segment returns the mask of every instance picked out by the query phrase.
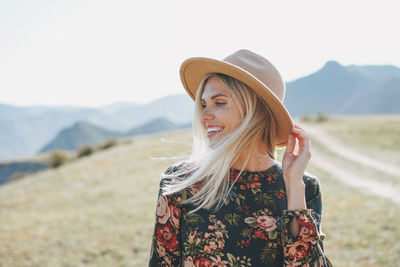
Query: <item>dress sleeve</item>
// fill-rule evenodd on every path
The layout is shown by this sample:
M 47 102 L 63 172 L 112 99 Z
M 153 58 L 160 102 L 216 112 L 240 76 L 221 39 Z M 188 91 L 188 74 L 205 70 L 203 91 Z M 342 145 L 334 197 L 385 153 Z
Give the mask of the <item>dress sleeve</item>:
M 304 175 L 303 179 L 306 185 L 306 199 L 307 209 L 299 210 L 284 210 L 282 213 L 283 228 L 282 229 L 282 239 L 284 258 L 284 266 L 308 266 L 331 267 L 332 265 L 328 258 L 324 255 L 323 246 L 323 242 L 325 235 L 321 229 L 321 220 L 322 208 L 320 184 L 316 177 Z M 299 226 L 299 233 L 297 237 L 292 236 L 289 231 L 289 226 L 292 219 L 296 219 Z
M 156 210 L 154 233 L 153 235 L 149 263 L 149 267 L 170 266 L 181 266 L 181 237 L 180 239 L 181 231 L 180 225 L 181 207 L 181 199 L 178 194 L 174 194 L 166 196 L 162 194 L 163 190 L 163 186 L 167 179 L 163 178 L 161 179 Z M 171 170 L 171 166 L 166 172 L 167 173 Z

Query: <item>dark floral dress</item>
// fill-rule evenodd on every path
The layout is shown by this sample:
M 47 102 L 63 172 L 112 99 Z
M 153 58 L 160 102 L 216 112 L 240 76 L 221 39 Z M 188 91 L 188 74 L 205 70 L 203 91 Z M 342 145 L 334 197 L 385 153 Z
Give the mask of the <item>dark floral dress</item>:
M 280 163 L 277 163 L 266 171 L 256 172 L 244 171 L 234 184 L 231 191 L 222 208 L 215 212 L 211 210 L 201 209 L 194 213 L 188 214 L 194 207 L 188 204 L 182 204 L 183 200 L 193 195 L 201 185 L 196 184 L 177 193 L 166 196 L 162 195 L 162 187 L 166 179 L 161 179 L 160 190 L 156 212 L 156 220 L 150 256 L 149 266 L 175 266 L 196 267 L 227 266 L 231 267 L 260 266 L 333 266 L 324 255 L 322 242 L 325 237 L 321 230 L 321 213 L 322 209 L 320 185 L 316 177 L 309 175 L 302 176 L 306 186 L 306 195 L 307 209 L 301 210 L 287 210 L 286 192 Z M 291 219 L 296 219 L 299 226 L 299 233 L 297 237 L 293 237 L 288 231 Z M 240 171 L 231 168 L 231 184 L 235 179 Z M 167 173 L 171 172 L 176 166 L 168 168 Z

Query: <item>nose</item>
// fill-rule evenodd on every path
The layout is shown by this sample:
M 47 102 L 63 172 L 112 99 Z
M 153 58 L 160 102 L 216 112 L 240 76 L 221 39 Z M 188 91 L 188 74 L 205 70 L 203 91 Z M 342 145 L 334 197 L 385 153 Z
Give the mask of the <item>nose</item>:
M 211 108 L 207 107 L 202 111 L 201 116 L 201 121 L 203 122 L 213 120 L 215 117 L 213 113 L 210 109 Z

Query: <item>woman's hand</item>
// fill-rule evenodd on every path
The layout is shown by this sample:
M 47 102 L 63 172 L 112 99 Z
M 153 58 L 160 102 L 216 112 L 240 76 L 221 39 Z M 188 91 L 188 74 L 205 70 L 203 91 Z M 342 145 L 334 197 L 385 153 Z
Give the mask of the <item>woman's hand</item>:
M 310 145 L 310 137 L 302 128 L 297 125 L 294 125 L 291 133 L 289 136 L 288 142 L 285 153 L 283 157 L 282 164 L 282 168 L 286 187 L 288 188 L 299 185 L 304 184 L 302 178 L 307 165 L 311 157 Z M 296 137 L 299 142 L 299 148 L 296 154 L 295 151 Z
M 305 190 L 305 185 L 303 179 L 303 175 L 309 160 L 311 158 L 310 145 L 310 137 L 303 129 L 296 125 L 293 126 L 292 132 L 289 136 L 289 138 L 285 153 L 282 162 L 282 168 L 287 196 L 287 210 L 302 209 L 306 209 Z M 299 226 L 296 220 L 292 220 L 290 224 L 290 228 L 289 230 L 293 236 L 297 236 L 299 232 Z M 297 153 L 295 153 L 295 139 L 297 138 L 299 142 L 299 147 Z

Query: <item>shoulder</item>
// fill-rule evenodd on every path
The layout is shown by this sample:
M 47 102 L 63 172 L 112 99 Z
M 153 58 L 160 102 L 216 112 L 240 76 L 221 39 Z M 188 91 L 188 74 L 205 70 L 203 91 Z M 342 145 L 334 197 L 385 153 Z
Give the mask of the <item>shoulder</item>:
M 320 183 L 318 178 L 314 175 L 310 173 L 306 172 L 304 172 L 303 176 L 303 180 L 306 185 L 306 186 L 315 187 L 319 187 Z
M 164 173 L 165 174 L 170 175 L 168 174 L 180 173 L 185 170 L 187 170 L 191 168 L 194 164 L 186 161 L 183 161 L 169 166 Z
M 181 162 L 169 166 L 162 174 L 161 177 L 161 182 L 170 182 L 174 180 L 180 180 L 185 178 L 188 174 L 188 170 L 189 170 L 191 166 L 190 163 L 186 162 Z
M 306 171 L 303 175 L 303 180 L 305 184 L 306 188 L 305 187 L 306 200 L 309 201 L 316 198 L 321 198 L 321 188 L 319 179 L 314 175 L 307 172 Z
M 174 186 L 178 185 L 180 181 L 184 180 L 189 174 L 190 169 L 188 168 L 190 167 L 189 163 L 185 162 L 181 162 L 176 164 L 171 165 L 161 174 L 160 185 L 160 193 L 165 193 L 166 189 L 169 185 L 173 185 Z M 176 196 L 185 195 L 187 194 L 182 191 L 186 191 L 186 188 L 167 195 L 171 197 Z

